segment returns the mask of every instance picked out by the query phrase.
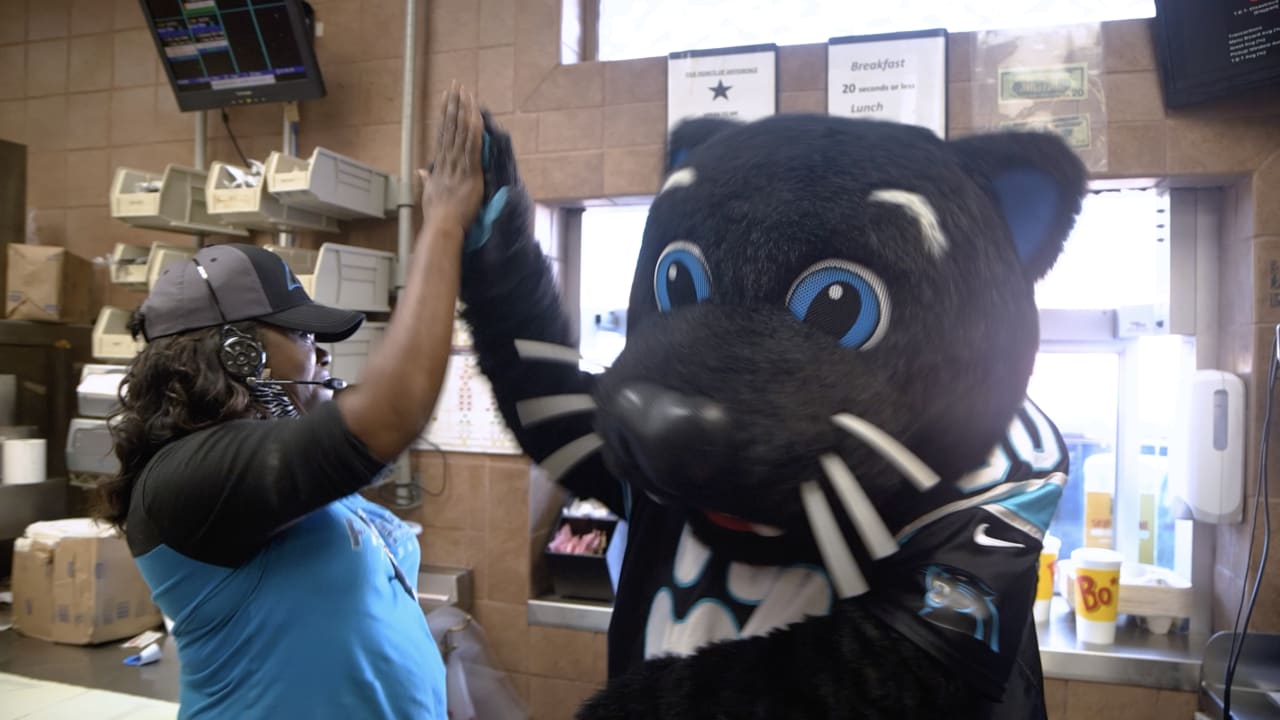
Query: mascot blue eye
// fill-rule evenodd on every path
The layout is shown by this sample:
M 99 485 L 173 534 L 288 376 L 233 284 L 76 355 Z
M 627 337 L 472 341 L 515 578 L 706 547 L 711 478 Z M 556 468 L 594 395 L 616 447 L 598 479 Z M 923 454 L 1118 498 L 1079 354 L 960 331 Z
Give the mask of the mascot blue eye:
M 711 278 L 705 259 L 697 245 L 683 241 L 676 241 L 667 246 L 659 257 L 655 271 L 654 284 L 655 294 L 660 311 L 669 312 L 677 308 L 696 304 L 707 300 L 711 293 Z
M 837 339 L 843 347 L 867 349 L 873 346 L 882 338 L 888 327 L 890 304 L 883 282 L 869 269 L 848 261 L 833 259 L 820 262 L 803 271 L 788 293 L 787 307 L 797 319 Z

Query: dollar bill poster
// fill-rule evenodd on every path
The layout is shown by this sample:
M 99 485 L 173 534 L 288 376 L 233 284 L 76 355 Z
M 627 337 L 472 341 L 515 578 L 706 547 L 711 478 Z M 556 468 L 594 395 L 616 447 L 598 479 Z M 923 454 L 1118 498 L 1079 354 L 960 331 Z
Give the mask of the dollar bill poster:
M 925 127 L 941 138 L 946 138 L 947 106 L 947 31 L 940 29 L 923 31 L 833 38 L 828 42 L 828 113 L 832 115 L 887 120 Z
M 777 113 L 777 47 L 774 43 L 730 48 L 673 52 L 668 59 L 668 130 L 673 129 L 682 119 L 711 116 L 749 122 Z

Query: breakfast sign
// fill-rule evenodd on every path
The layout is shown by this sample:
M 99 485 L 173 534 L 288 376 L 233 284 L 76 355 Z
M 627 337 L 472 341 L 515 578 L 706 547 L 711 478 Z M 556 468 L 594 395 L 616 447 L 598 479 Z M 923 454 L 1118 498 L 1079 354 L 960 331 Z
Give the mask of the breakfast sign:
M 887 120 L 925 127 L 943 139 L 946 135 L 947 103 L 947 32 L 941 29 L 923 31 L 833 38 L 828 43 L 828 111 L 830 115 Z

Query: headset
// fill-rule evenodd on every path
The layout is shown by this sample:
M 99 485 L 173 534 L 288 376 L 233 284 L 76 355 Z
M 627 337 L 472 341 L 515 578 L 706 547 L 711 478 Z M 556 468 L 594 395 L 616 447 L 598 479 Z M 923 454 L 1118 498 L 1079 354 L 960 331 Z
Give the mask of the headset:
M 321 385 L 330 390 L 341 390 L 346 388 L 349 383 L 339 378 L 331 377 L 322 381 L 298 380 L 278 380 L 261 378 L 266 364 L 266 352 L 260 342 L 251 336 L 233 327 L 229 322 L 222 309 L 213 285 L 205 269 L 198 259 L 192 258 L 198 273 L 205 282 L 222 323 L 222 336 L 219 352 L 219 361 L 224 370 L 236 379 L 250 385 Z

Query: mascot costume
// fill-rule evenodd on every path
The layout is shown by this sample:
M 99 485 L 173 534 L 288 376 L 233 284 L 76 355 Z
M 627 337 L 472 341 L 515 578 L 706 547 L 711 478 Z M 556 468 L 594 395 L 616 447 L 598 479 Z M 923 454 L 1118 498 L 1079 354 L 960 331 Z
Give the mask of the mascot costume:
M 527 453 L 571 493 L 602 500 L 630 525 L 608 640 L 609 683 L 580 709 L 578 718 L 1037 718 L 1046 714 L 1032 609 L 1039 549 L 1065 481 L 1067 451 L 1053 423 L 1024 397 L 1039 343 L 1033 285 L 1055 263 L 1082 203 L 1087 173 L 1071 151 L 1050 134 L 1010 133 L 943 141 L 923 129 L 890 123 L 810 115 L 780 115 L 748 124 L 705 118 L 685 122 L 670 135 L 665 180 L 650 209 L 631 291 L 625 351 L 603 375 L 579 372 L 576 341 L 532 229 L 532 204 L 519 180 L 509 137 L 485 118 L 486 207 L 468 235 L 461 294 L 483 370 L 492 382 L 504 417 Z

